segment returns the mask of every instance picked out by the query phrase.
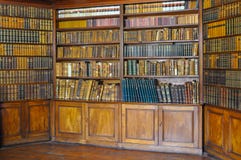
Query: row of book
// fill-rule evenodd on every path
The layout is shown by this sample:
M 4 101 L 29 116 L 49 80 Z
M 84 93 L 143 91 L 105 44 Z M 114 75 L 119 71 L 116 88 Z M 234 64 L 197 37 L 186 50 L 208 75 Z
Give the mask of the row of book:
M 0 4 L 0 15 L 6 16 L 19 17 L 34 18 L 51 19 L 53 18 L 53 10 L 51 9 L 37 7 L 29 6 L 20 5 L 4 4 Z
M 209 104 L 212 104 L 218 106 L 224 107 L 229 109 L 240 110 L 241 110 L 241 90 L 238 88 L 230 88 L 222 87 L 208 86 L 204 86 L 204 101 Z
M 5 43 L 30 43 L 43 44 L 47 44 L 52 43 L 53 39 L 52 36 L 52 32 L 50 31 L 42 31 L 28 30 L 10 29 L 1 29 L 0 32 L 0 42 Z
M 218 38 L 214 39 L 204 40 L 204 53 L 215 52 L 220 52 L 237 51 L 241 51 L 241 36 L 234 36 L 230 37 Z
M 204 54 L 204 68 L 219 69 L 241 69 L 241 51 L 240 53 L 236 52 L 238 53 L 227 53 L 209 54 Z
M 125 102 L 135 102 L 156 103 L 180 103 L 191 104 L 195 104 L 199 103 L 199 82 L 195 81 L 190 81 L 186 82 L 183 84 L 178 84 L 164 83 L 160 81 L 158 81 L 154 79 L 123 79 L 122 82 L 122 100 Z
M 239 0 L 204 0 L 203 3 L 203 8 L 206 9 L 215 7 L 231 3 L 235 2 L 239 2 Z
M 197 40 L 198 38 L 198 28 L 162 28 L 164 29 L 145 30 L 128 31 L 124 31 L 124 42 L 140 42 L 144 41 L 145 42 L 156 41 L 175 40 Z
M 116 78 L 120 77 L 120 63 L 117 61 L 81 61 L 79 62 L 57 62 L 56 65 L 56 76 L 78 77 L 87 77 L 106 78 L 112 78 L 112 77 Z
M 82 100 L 103 101 L 119 101 L 120 93 L 120 86 L 119 81 L 110 81 L 106 80 L 106 81 L 86 80 L 81 80 L 61 79 L 57 79 L 56 82 L 56 98 L 58 99 L 73 100 Z
M 9 71 L 5 70 L 1 70 L 0 73 L 0 84 L 16 84 L 21 83 L 25 84 L 30 83 L 48 83 L 52 82 L 53 76 L 52 78 L 53 72 L 52 70 L 11 70 Z
M 192 81 L 188 81 L 183 84 L 176 84 L 159 82 L 157 86 L 157 91 L 159 102 L 164 103 L 176 103 L 183 104 L 181 103 L 190 104 L 198 104 L 199 102 L 199 82 L 198 82 L 194 80 Z
M 87 59 L 96 58 L 119 58 L 120 56 L 120 46 L 118 45 L 89 45 L 85 46 L 72 46 L 58 47 L 57 50 L 57 58 L 89 58 Z
M 205 24 L 203 28 L 204 28 L 204 33 L 203 37 L 206 38 L 213 38 L 217 37 L 228 36 L 232 35 L 241 34 L 241 15 L 240 17 L 230 18 L 232 19 L 223 20 L 206 24 Z
M 198 56 L 198 43 L 170 43 L 172 44 L 166 43 L 162 43 L 164 44 L 153 44 L 129 45 L 125 45 L 124 48 L 124 57 L 160 57 L 179 56 Z
M 224 19 L 226 18 L 239 16 L 241 13 L 241 2 L 238 0 L 229 0 L 231 1 L 235 1 L 235 2 L 222 5 L 221 5 L 218 7 L 213 8 L 206 10 L 203 13 L 203 21 L 204 23 L 212 21 L 215 21 L 219 19 Z
M 53 21 L 51 20 L 45 19 L 41 19 L 23 18 L 17 17 L 1 16 L 0 14 L 0 27 L 3 28 L 7 28 L 22 29 L 26 29 L 43 30 L 50 30 L 50 32 L 53 28 Z
M 116 26 L 116 27 L 120 25 L 120 18 L 103 18 L 95 19 L 91 18 L 93 19 L 79 20 L 63 21 L 58 22 L 58 27 L 59 29 L 72 28 L 81 28 L 98 27 L 103 27 Z
M 128 60 L 124 61 L 124 75 L 128 75 L 147 76 L 174 76 L 193 75 L 198 75 L 198 68 L 199 66 L 198 59 L 174 59 L 176 60 L 170 59 L 166 59 L 164 60 Z
M 191 25 L 198 24 L 198 14 L 188 14 L 190 15 L 186 15 L 168 16 L 157 16 L 139 17 L 129 17 L 126 19 L 125 20 L 125 26 L 126 28 L 137 27 L 151 27 L 160 26 L 177 25 Z
M 241 71 L 237 70 L 204 70 L 204 79 L 203 77 L 204 84 L 209 85 L 219 85 L 229 87 L 241 88 Z
M 189 9 L 194 9 L 198 8 L 198 5 L 197 0 L 186 0 L 184 1 L 168 1 L 162 2 L 139 4 L 135 4 L 125 5 L 125 13 L 128 14 L 149 13 L 161 12 L 170 11 L 175 11 Z
M 20 85 L 14 84 L 10 85 L 0 85 L 0 102 L 12 101 L 27 100 L 46 99 L 52 99 L 53 97 L 53 85 L 51 84 L 25 84 L 27 85 L 22 84 Z
M 52 69 L 52 65 L 53 65 L 51 57 L 0 57 L 0 69 Z
M 7 43 L 9 44 L 0 44 L 0 56 L 52 56 L 52 46 L 50 45 L 30 44 L 11 44 Z
M 94 7 L 82 8 L 68 9 L 64 9 L 58 10 L 58 18 L 64 18 L 77 17 L 81 17 L 98 16 L 103 16 L 116 15 L 120 14 L 120 6 L 105 6 L 103 7 Z
M 116 29 L 114 30 L 102 30 L 84 31 L 75 31 L 61 32 L 57 32 L 57 44 L 75 44 L 87 43 L 91 43 L 110 42 L 119 42 L 119 37 L 120 33 L 118 29 L 117 31 Z

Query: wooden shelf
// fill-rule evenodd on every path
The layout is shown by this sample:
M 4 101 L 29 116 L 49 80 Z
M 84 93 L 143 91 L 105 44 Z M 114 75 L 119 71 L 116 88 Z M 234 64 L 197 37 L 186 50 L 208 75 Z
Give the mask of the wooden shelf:
M 124 59 L 128 60 L 128 59 L 132 60 L 133 59 L 138 59 L 142 60 L 142 59 L 146 60 L 153 59 L 197 59 L 200 57 L 196 56 L 161 56 L 159 57 L 124 57 Z
M 118 29 L 121 27 L 119 26 L 101 26 L 99 27 L 90 27 L 76 28 L 68 28 L 64 29 L 66 28 L 61 29 L 59 28 L 55 30 L 59 32 L 70 31 L 81 31 L 96 30 L 107 30 L 114 29 Z
M 115 15 L 105 15 L 95 16 L 91 16 L 77 17 L 70 17 L 66 18 L 68 17 L 64 18 L 56 18 L 57 23 L 58 22 L 65 21 L 70 21 L 81 20 L 94 19 L 109 18 L 118 18 L 121 16 L 117 14 Z
M 198 13 L 198 9 L 186 9 L 184 10 L 168 11 L 162 12 L 158 12 L 146 13 L 126 14 L 122 15 L 125 17 L 136 17 L 151 16 L 162 16 L 171 15 L 175 15 L 190 14 L 196 14 Z
M 175 25 L 165 25 L 155 26 L 151 26 L 135 27 L 124 27 L 125 32 L 126 31 L 133 30 L 143 30 L 154 29 L 169 28 L 193 28 L 198 27 L 198 24 L 177 24 Z

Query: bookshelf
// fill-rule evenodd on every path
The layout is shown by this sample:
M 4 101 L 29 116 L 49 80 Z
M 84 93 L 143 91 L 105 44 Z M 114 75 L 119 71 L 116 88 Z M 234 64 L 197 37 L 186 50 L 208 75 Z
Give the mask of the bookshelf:
M 199 30 L 198 1 L 173 1 L 146 3 L 134 4 L 128 4 L 124 5 L 124 12 L 123 16 L 124 22 L 123 26 L 124 38 L 123 64 L 122 99 L 125 102 L 140 102 L 158 103 L 189 104 L 199 104 L 200 102 L 199 83 L 200 85 L 199 66 L 200 61 L 199 54 Z
M 53 95 L 52 93 L 53 87 L 53 75 L 52 67 L 53 63 L 52 56 L 52 42 L 53 18 L 51 9 L 43 9 L 35 7 L 29 7 L 21 5 L 4 4 L 0 4 L 1 11 L 0 12 L 0 89 L 1 93 L 0 100 L 1 102 L 45 99 L 51 99 Z
M 212 3 L 208 0 L 204 7 L 203 19 L 204 27 L 204 93 L 204 101 L 208 104 L 236 110 L 241 110 L 241 100 L 240 102 L 241 88 L 240 78 L 241 70 L 241 47 L 240 49 L 241 41 L 241 37 L 240 22 L 241 18 L 240 13 L 240 1 L 221 1 L 216 3 Z
M 30 6 L 23 3 L 18 3 L 2 2 L 1 0 L 0 5 L 0 111 L 1 131 L 0 135 L 1 139 L 1 145 L 10 145 L 23 143 L 49 140 L 50 135 L 49 130 L 50 101 L 53 97 L 53 16 L 52 9 L 43 4 L 41 5 L 32 3 Z
M 120 101 L 120 62 L 120 6 L 105 6 L 103 7 L 94 7 L 71 9 L 62 9 L 57 10 L 57 45 L 56 68 L 56 99 L 63 100 L 101 101 Z
M 204 71 L 203 76 L 203 91 L 205 107 L 204 112 L 205 121 L 204 122 L 205 131 L 204 142 L 204 147 L 207 152 L 223 159 L 240 159 L 241 153 L 238 149 L 241 143 L 236 140 L 241 138 L 238 132 L 241 121 L 240 117 L 241 103 L 240 99 L 241 91 L 240 79 L 241 69 L 241 47 L 241 31 L 240 27 L 241 21 L 241 2 L 238 0 L 219 0 L 219 1 L 203 0 L 203 39 L 204 37 L 203 54 L 204 61 L 203 68 Z
M 131 149 L 162 151 L 198 154 L 202 154 L 202 109 L 201 102 L 202 90 L 200 86 L 202 82 L 202 43 L 200 16 L 201 11 L 198 7 L 199 2 L 195 0 L 178 1 L 158 1 L 127 3 L 122 2 L 122 4 L 101 6 L 96 5 L 63 6 L 56 9 L 56 40 L 55 87 L 56 91 L 54 105 L 54 121 L 55 129 L 53 140 L 64 142 L 74 142 L 112 147 Z M 184 131 L 183 125 L 187 126 Z

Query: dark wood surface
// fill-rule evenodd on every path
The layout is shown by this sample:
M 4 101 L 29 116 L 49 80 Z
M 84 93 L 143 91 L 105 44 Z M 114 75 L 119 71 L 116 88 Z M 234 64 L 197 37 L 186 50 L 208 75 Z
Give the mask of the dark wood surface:
M 73 144 L 43 143 L 33 144 L 25 145 L 14 147 L 0 149 L 0 159 L 3 160 L 59 160 L 63 160 L 61 159 L 68 160 L 215 160 L 214 158 L 205 156 L 190 155 L 184 154 L 170 154 L 166 153 L 148 152 L 136 151 L 116 149 L 90 146 L 86 146 Z

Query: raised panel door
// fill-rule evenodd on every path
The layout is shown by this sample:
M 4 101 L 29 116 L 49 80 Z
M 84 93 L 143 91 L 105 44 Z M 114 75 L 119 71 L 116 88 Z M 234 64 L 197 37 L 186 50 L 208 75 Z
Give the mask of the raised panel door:
M 227 136 L 228 142 L 228 149 L 227 151 L 229 156 L 233 159 L 241 159 L 241 133 L 240 135 L 241 127 L 241 113 L 237 112 L 235 112 L 231 111 L 230 113 L 229 111 L 228 124 L 228 129 L 226 129 L 228 132 L 228 138 Z
M 198 107 L 196 106 L 161 106 L 159 112 L 159 144 L 162 146 L 186 147 L 198 148 L 199 144 L 199 120 Z
M 22 141 L 22 128 L 23 130 L 22 115 L 21 104 L 19 103 L 2 103 L 4 104 L 0 104 L 0 146 L 2 145 L 6 145 L 18 143 Z
M 85 138 L 84 129 L 85 125 L 84 120 L 85 122 L 84 115 L 84 106 L 86 106 L 82 103 L 74 102 L 63 102 L 57 101 L 56 104 L 56 140 L 58 141 L 73 142 L 78 143 L 78 142 L 82 143 L 83 142 Z
M 118 141 L 119 133 L 119 109 L 118 104 L 102 103 L 95 104 L 93 103 L 89 103 L 87 107 L 86 114 L 87 118 L 86 131 L 86 137 L 88 142 L 91 143 L 95 143 L 98 141 L 116 142 Z
M 226 134 L 225 130 L 228 130 L 228 128 L 226 124 L 226 117 L 224 111 L 224 110 L 220 109 L 222 110 L 213 107 L 209 107 L 205 106 L 205 110 L 204 115 L 205 119 L 204 120 L 204 131 L 205 133 L 204 138 L 205 148 L 207 149 L 212 148 L 210 149 L 217 151 L 215 152 L 223 153 L 225 149 L 225 144 L 226 144 L 225 140 L 227 135 Z
M 158 141 L 158 129 L 157 125 L 158 119 L 158 107 L 154 105 L 139 105 L 123 104 L 122 107 L 122 140 L 124 143 L 141 144 L 157 145 Z

